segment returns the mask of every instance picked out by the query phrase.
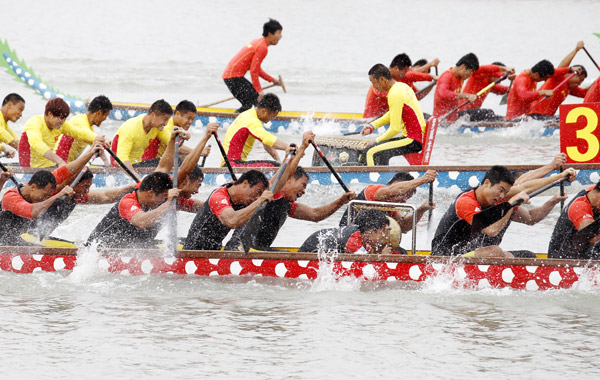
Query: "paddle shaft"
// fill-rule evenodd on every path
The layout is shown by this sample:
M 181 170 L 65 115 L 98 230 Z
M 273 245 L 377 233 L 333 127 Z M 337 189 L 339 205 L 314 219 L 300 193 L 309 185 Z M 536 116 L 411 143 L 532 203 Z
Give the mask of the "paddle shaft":
M 110 148 L 106 147 L 104 149 L 108 152 L 119 165 L 136 183 L 140 181 L 136 174 L 135 174 L 126 166 L 125 165 L 121 159 L 117 157 L 117 156 Z
M 226 98 L 210 103 L 197 106 L 199 108 L 205 108 L 222 103 L 227 101 L 237 99 L 233 96 Z M 283 85 L 283 81 L 281 76 L 280 74 L 278 78 L 281 84 L 282 88 L 285 94 L 287 92 L 285 86 Z M 271 84 L 264 87 L 263 86 L 263 90 L 271 88 L 275 86 L 277 86 L 277 84 Z
M 583 47 L 583 49 L 590 59 L 594 64 L 599 71 L 600 71 L 600 66 L 599 66 L 591 55 L 585 47 Z
M 204 156 L 200 165 L 200 167 L 204 167 L 208 156 L 209 155 L 205 156 Z M 208 148 L 211 148 L 211 146 L 209 143 Z
M 214 136 L 217 142 L 219 149 L 228 169 L 233 180 L 236 181 L 237 179 L 226 153 L 223 146 L 216 133 L 213 133 Z
M 430 84 L 423 88 L 419 90 L 415 93 L 415 95 L 419 95 L 425 91 L 431 88 L 436 85 L 437 81 L 438 80 L 433 80 Z
M 169 223 L 169 231 L 171 247 L 169 248 L 173 251 L 174 255 L 177 251 L 178 238 L 177 237 L 177 198 L 174 198 L 172 202 L 173 203 L 172 210 L 172 214 L 171 223 Z M 179 158 L 178 159 L 180 142 L 181 139 L 178 133 L 175 138 L 174 160 L 173 173 L 173 189 L 177 188 L 178 184 L 178 180 Z
M 509 73 L 506 73 L 488 85 L 475 94 L 477 98 L 478 98 L 482 95 L 488 91 L 498 83 L 502 81 L 508 77 Z M 449 112 L 439 118 L 441 120 L 443 120 L 459 110 L 470 102 L 471 101 L 467 100 L 466 101 L 459 105 Z
M 542 193 L 558 184 L 561 184 L 569 178 L 567 177 L 563 177 L 543 187 L 528 194 L 528 197 L 531 198 L 536 196 Z M 520 205 L 524 201 L 521 199 L 510 204 L 510 208 Z
M 350 191 L 345 184 L 342 179 L 336 171 L 320 149 L 314 142 L 315 141 L 310 141 L 311 145 L 313 146 L 315 150 L 329 169 L 334 176 L 345 191 L 345 192 L 349 192 Z
M 428 199 L 429 203 L 429 207 L 433 205 L 433 182 L 430 182 L 429 185 L 429 195 Z M 431 224 L 433 209 L 430 208 L 429 210 L 428 217 L 428 228 Z
M 256 221 L 249 223 L 259 215 L 266 206 L 268 202 L 264 202 L 259 206 L 255 209 L 252 215 L 248 220 L 247 227 L 244 231 L 240 238 L 244 250 L 247 255 L 253 243 L 252 239 L 254 239 L 260 227 L 260 222 Z M 270 189 L 275 189 L 279 183 L 292 157 L 295 155 L 296 151 L 292 150 L 288 154 L 277 175 L 270 187 Z M 249 238 L 252 241 L 248 241 Z
M 11 175 L 9 178 L 17 187 L 19 186 L 19 182 Z M 4 172 L 8 172 L 8 169 L 1 163 L 0 162 L 0 167 Z
M 556 91 L 576 74 L 577 73 L 572 73 L 557 85 L 552 91 Z M 550 97 L 546 95 L 535 104 L 528 113 L 528 115 L 532 114 L 532 111 L 539 105 L 547 99 L 550 98 Z
M 564 182 L 561 182 L 560 185 L 560 195 L 561 197 L 565 195 Z M 561 200 L 561 212 L 564 207 L 564 200 Z M 561 174 L 564 170 L 562 166 L 561 165 L 560 169 Z

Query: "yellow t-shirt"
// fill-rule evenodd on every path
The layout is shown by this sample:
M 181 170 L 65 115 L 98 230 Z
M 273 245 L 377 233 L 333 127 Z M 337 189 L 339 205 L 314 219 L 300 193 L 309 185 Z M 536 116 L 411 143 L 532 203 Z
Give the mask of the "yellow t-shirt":
M 376 139 L 377 142 L 388 140 L 399 134 L 403 137 L 409 137 L 422 143 L 426 125 L 422 110 L 413 90 L 407 84 L 400 82 L 396 82 L 389 91 L 387 97 L 389 108 L 388 112 L 370 124 L 376 129 L 384 125 L 389 124 L 389 126 L 385 133 Z
M 58 138 L 57 142 L 54 147 L 53 151 L 64 159 L 67 158 L 65 162 L 71 162 L 78 158 L 89 144 L 85 141 L 80 139 L 75 139 L 65 134 L 61 134 Z M 80 114 L 71 118 L 69 121 L 73 126 L 89 130 L 94 134 L 94 129 L 92 125 L 90 125 L 87 114 Z
M 45 122 L 44 115 L 38 115 L 30 118 L 25 124 L 24 131 L 27 136 L 30 149 L 30 167 L 48 167 L 55 166 L 55 163 L 43 157 L 46 152 L 54 148 L 59 135 L 65 134 L 75 139 L 84 140 L 88 145 L 92 143 L 96 136 L 96 134 L 90 130 L 74 126 L 68 120 L 58 129 L 50 129 Z
M 4 116 L 1 111 L 0 114 L 0 143 L 4 143 L 9 144 L 18 138 L 14 131 L 10 128 L 5 120 Z
M 253 108 L 243 112 L 238 116 L 227 130 L 223 144 L 227 157 L 231 160 L 240 160 L 245 161 L 248 155 L 252 149 L 255 141 L 258 140 L 268 146 L 273 146 L 278 138 L 265 130 L 262 122 L 257 115 L 256 109 Z
M 161 143 L 168 144 L 170 137 L 170 132 L 165 129 L 161 131 L 153 127 L 147 134 L 144 130 L 143 125 L 143 118 L 147 115 L 144 114 L 128 120 L 120 126 L 117 132 L 118 139 L 116 156 L 123 161 L 128 161 L 133 164 L 141 162 L 144 151 L 149 145 L 151 140 L 158 137 Z
M 169 137 L 174 129 L 174 125 L 173 118 L 171 117 L 168 122 L 166 126 L 164 127 L 163 132 L 168 132 Z M 163 143 L 161 140 L 160 145 L 158 151 L 157 158 L 161 158 L 163 155 L 166 149 L 167 145 L 167 143 Z

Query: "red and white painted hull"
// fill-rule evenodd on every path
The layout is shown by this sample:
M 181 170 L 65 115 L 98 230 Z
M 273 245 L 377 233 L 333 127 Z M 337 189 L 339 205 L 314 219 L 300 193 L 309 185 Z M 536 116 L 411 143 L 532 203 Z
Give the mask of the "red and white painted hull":
M 340 255 L 320 262 L 317 254 L 299 253 L 259 252 L 246 255 L 238 252 L 206 251 L 179 251 L 177 257 L 167 256 L 161 250 L 106 250 L 94 258 L 96 267 L 102 271 L 132 275 L 167 274 L 214 276 L 262 276 L 314 280 L 324 268 L 337 277 L 352 277 L 365 280 L 384 281 L 405 281 L 420 282 L 438 278 L 451 281 L 454 286 L 468 288 L 509 288 L 525 290 L 567 289 L 583 283 L 589 287 L 600 287 L 600 261 L 559 260 L 555 259 L 495 259 L 455 258 L 414 255 L 403 256 L 397 255 Z M 0 247 L 0 270 L 18 273 L 50 272 L 75 269 L 77 262 L 77 250 L 68 248 Z

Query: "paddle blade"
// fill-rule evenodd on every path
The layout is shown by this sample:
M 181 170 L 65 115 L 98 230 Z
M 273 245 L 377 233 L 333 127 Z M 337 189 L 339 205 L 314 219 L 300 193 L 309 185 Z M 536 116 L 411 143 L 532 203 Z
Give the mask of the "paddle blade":
M 506 105 L 507 103 L 508 95 L 508 91 L 507 93 L 503 95 L 501 99 L 499 104 L 502 105 Z
M 281 86 L 283 90 L 284 93 L 287 93 L 286 87 L 281 75 L 279 75 L 278 78 L 281 84 Z
M 439 118 L 431 116 L 426 122 L 426 130 L 425 143 L 423 147 L 423 158 L 422 165 L 429 165 L 430 160 L 436 135 L 439 124 Z
M 478 213 L 474 215 L 472 222 L 472 233 L 477 233 L 479 232 L 503 218 L 506 214 L 513 206 L 509 202 L 504 202 L 485 209 Z

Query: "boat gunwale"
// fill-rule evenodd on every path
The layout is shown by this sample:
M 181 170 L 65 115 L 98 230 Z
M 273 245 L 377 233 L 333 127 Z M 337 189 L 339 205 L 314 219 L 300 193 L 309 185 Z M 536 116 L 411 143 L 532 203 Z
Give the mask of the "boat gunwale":
M 347 173 L 394 172 L 424 172 L 428 170 L 435 170 L 441 172 L 459 172 L 476 171 L 485 172 L 493 165 L 416 165 L 410 166 L 406 166 L 339 166 L 335 169 L 341 173 Z M 94 167 L 91 171 L 95 174 L 119 174 L 123 173 L 122 169 L 118 167 Z M 600 170 L 600 164 L 573 163 L 564 165 L 577 170 Z M 14 166 L 9 163 L 6 166 L 12 169 L 14 173 L 32 174 L 40 170 L 49 168 L 37 168 Z M 533 170 L 541 167 L 545 165 L 537 165 L 527 164 L 525 165 L 505 165 L 510 171 Z M 206 167 L 202 169 L 205 174 L 229 174 L 228 168 L 222 167 Z M 236 167 L 235 172 L 245 172 L 251 170 L 256 170 L 267 173 L 276 171 L 276 168 L 266 167 L 258 167 L 254 168 L 242 167 Z M 325 166 L 321 167 L 316 167 L 312 166 L 304 168 L 310 173 L 330 173 L 329 169 Z M 141 174 L 150 174 L 156 170 L 152 167 L 140 167 L 135 170 Z

